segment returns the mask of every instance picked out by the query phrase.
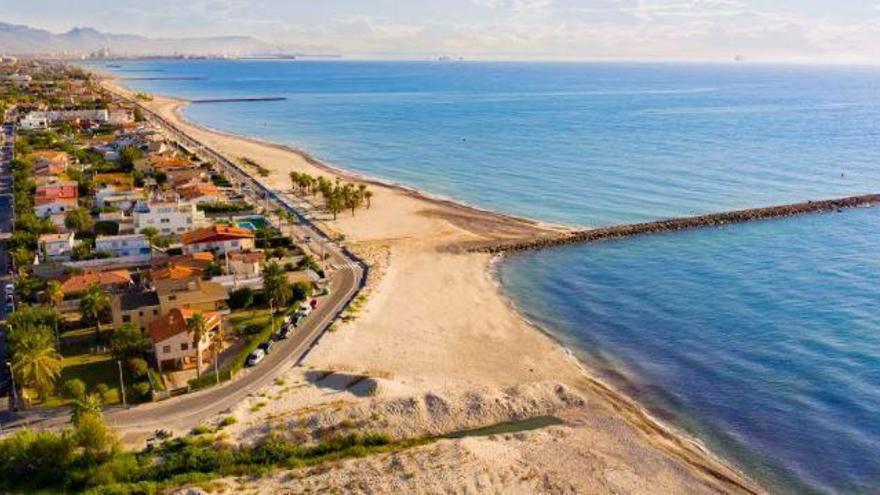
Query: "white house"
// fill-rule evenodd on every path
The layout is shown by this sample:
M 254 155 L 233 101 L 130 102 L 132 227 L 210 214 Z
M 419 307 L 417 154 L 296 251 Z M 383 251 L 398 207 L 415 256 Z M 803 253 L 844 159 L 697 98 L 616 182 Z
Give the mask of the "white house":
M 73 253 L 74 244 L 74 232 L 69 233 L 51 234 L 44 234 L 39 237 L 39 244 L 43 259 L 48 260 L 66 261 L 70 259 Z
M 25 129 L 39 129 L 46 128 L 50 123 L 65 120 L 87 120 L 99 122 L 107 122 L 109 119 L 109 112 L 105 109 L 95 109 L 93 110 L 64 110 L 34 111 L 27 113 L 20 121 L 20 126 Z
M 253 231 L 247 229 L 222 225 L 212 225 L 207 227 L 194 230 L 181 235 L 181 241 L 183 245 L 184 253 L 190 254 L 199 252 L 210 251 L 222 254 L 233 251 L 252 250 L 255 245 L 255 235 Z
M 34 212 L 38 217 L 45 218 L 52 215 L 59 214 L 64 214 L 69 211 L 77 208 L 78 204 L 76 199 L 71 199 L 61 198 L 34 206 Z
M 147 255 L 151 252 L 149 242 L 145 236 L 141 234 L 128 234 L 130 235 L 98 236 L 95 240 L 95 250 L 99 252 L 107 252 L 111 253 L 116 257 L 122 257 L 142 255 Z
M 196 364 L 197 346 L 201 349 L 203 364 L 208 361 L 211 356 L 209 350 L 217 337 L 221 322 L 221 314 L 214 312 L 201 312 L 205 322 L 205 330 L 200 340 L 196 343 L 194 333 L 189 330 L 187 323 L 198 311 L 187 309 L 172 309 L 167 313 L 154 320 L 149 324 L 148 331 L 160 370 L 193 368 Z
M 134 211 L 135 232 L 140 232 L 147 227 L 154 227 L 163 235 L 177 235 L 209 224 L 203 212 L 198 210 L 196 204 L 185 202 L 151 202 L 138 204 Z

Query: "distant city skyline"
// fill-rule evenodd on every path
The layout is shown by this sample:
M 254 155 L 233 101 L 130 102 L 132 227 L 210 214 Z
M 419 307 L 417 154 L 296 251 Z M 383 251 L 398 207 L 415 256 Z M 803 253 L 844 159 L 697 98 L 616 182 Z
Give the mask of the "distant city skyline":
M 75 27 L 91 27 L 105 32 L 160 37 L 188 37 L 244 35 L 303 52 L 332 53 L 361 58 L 417 58 L 443 55 L 479 59 L 604 59 L 731 60 L 739 55 L 748 60 L 880 62 L 880 0 L 850 0 L 830 3 L 826 0 L 451 0 L 423 2 L 332 0 L 326 2 L 269 0 L 217 0 L 126 2 L 103 0 L 79 0 L 74 9 L 64 0 L 0 0 L 0 21 L 63 32 Z

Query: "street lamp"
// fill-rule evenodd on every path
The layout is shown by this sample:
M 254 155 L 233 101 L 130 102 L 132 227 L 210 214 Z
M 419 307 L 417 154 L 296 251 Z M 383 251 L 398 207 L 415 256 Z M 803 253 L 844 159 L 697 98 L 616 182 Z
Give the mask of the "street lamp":
M 13 401 L 12 410 L 16 412 L 18 404 L 18 399 L 15 380 L 11 362 L 10 361 L 6 361 L 7 368 L 9 369 L 10 376 L 12 384 L 12 395 Z
M 117 360 L 118 367 L 119 371 L 120 391 L 123 407 L 127 409 L 127 404 L 123 376 L 123 372 L 121 362 L 121 360 Z

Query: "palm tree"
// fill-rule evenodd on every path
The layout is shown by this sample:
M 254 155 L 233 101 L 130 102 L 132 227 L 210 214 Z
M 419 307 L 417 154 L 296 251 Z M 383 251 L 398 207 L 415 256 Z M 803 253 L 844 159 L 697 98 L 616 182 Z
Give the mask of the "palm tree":
M 199 312 L 194 314 L 186 320 L 186 325 L 188 330 L 194 334 L 194 344 L 196 348 L 197 360 L 196 370 L 198 379 L 201 375 L 202 355 L 200 343 L 204 334 L 207 330 L 207 321 L 202 313 Z
M 61 287 L 61 283 L 57 280 L 53 280 L 48 282 L 46 287 L 45 292 L 46 299 L 52 306 L 57 308 L 63 301 L 64 297 L 64 293 Z
M 64 294 L 60 282 L 56 280 L 48 281 L 45 291 L 45 295 L 46 299 L 56 311 L 64 299 Z M 58 316 L 54 320 L 56 344 L 56 348 L 60 351 L 60 338 L 58 332 Z
M 141 234 L 145 236 L 148 241 L 150 249 L 150 258 L 152 261 L 153 250 L 157 240 L 159 233 L 158 229 L 154 227 L 148 226 L 141 230 Z
M 26 273 L 28 268 L 32 265 L 34 258 L 34 254 L 24 246 L 19 246 L 11 252 L 12 260 L 19 275 L 21 276 Z
M 110 297 L 106 291 L 98 284 L 92 284 L 80 301 L 80 310 L 83 316 L 95 323 L 96 327 L 96 342 L 100 343 L 101 337 L 101 320 L 110 309 Z
M 273 261 L 265 264 L 263 271 L 263 288 L 264 292 L 272 304 L 274 308 L 284 307 L 292 296 L 292 289 L 287 279 L 284 269 L 278 263 Z
M 51 342 L 51 333 L 45 330 L 23 335 L 17 344 L 12 361 L 12 371 L 15 375 L 18 382 L 23 387 L 35 388 L 41 398 L 45 398 L 54 389 L 54 383 L 60 374 L 62 367 L 62 358 L 57 352 Z

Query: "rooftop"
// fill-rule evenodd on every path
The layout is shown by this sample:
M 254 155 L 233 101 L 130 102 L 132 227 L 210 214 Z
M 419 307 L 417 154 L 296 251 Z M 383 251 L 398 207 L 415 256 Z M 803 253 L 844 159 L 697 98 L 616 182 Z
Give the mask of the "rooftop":
M 242 228 L 223 225 L 213 225 L 187 232 L 181 235 L 181 242 L 185 245 L 203 242 L 214 242 L 228 240 L 255 238 L 254 232 L 250 230 Z
M 113 270 L 115 271 L 98 272 L 94 272 L 72 275 L 63 281 L 61 285 L 62 292 L 66 294 L 74 294 L 86 292 L 91 286 L 96 284 L 101 286 L 116 285 L 125 285 L 133 283 L 128 270 Z
M 71 232 L 69 233 L 58 233 L 44 234 L 39 237 L 39 242 L 69 242 L 73 237 L 75 233 Z
M 238 262 L 247 263 L 254 263 L 261 262 L 265 257 L 264 251 L 232 251 L 227 253 L 229 260 Z
M 221 316 L 215 312 L 202 312 L 186 309 L 174 309 L 150 323 L 148 330 L 149 336 L 154 344 L 161 342 L 181 333 L 189 332 L 186 321 L 199 312 L 204 316 L 206 323 L 206 329 L 209 331 L 219 326 L 221 322 Z
M 124 311 L 128 311 L 144 307 L 155 306 L 159 306 L 159 299 L 157 293 L 154 291 L 136 292 L 124 293 L 119 296 L 120 308 Z

